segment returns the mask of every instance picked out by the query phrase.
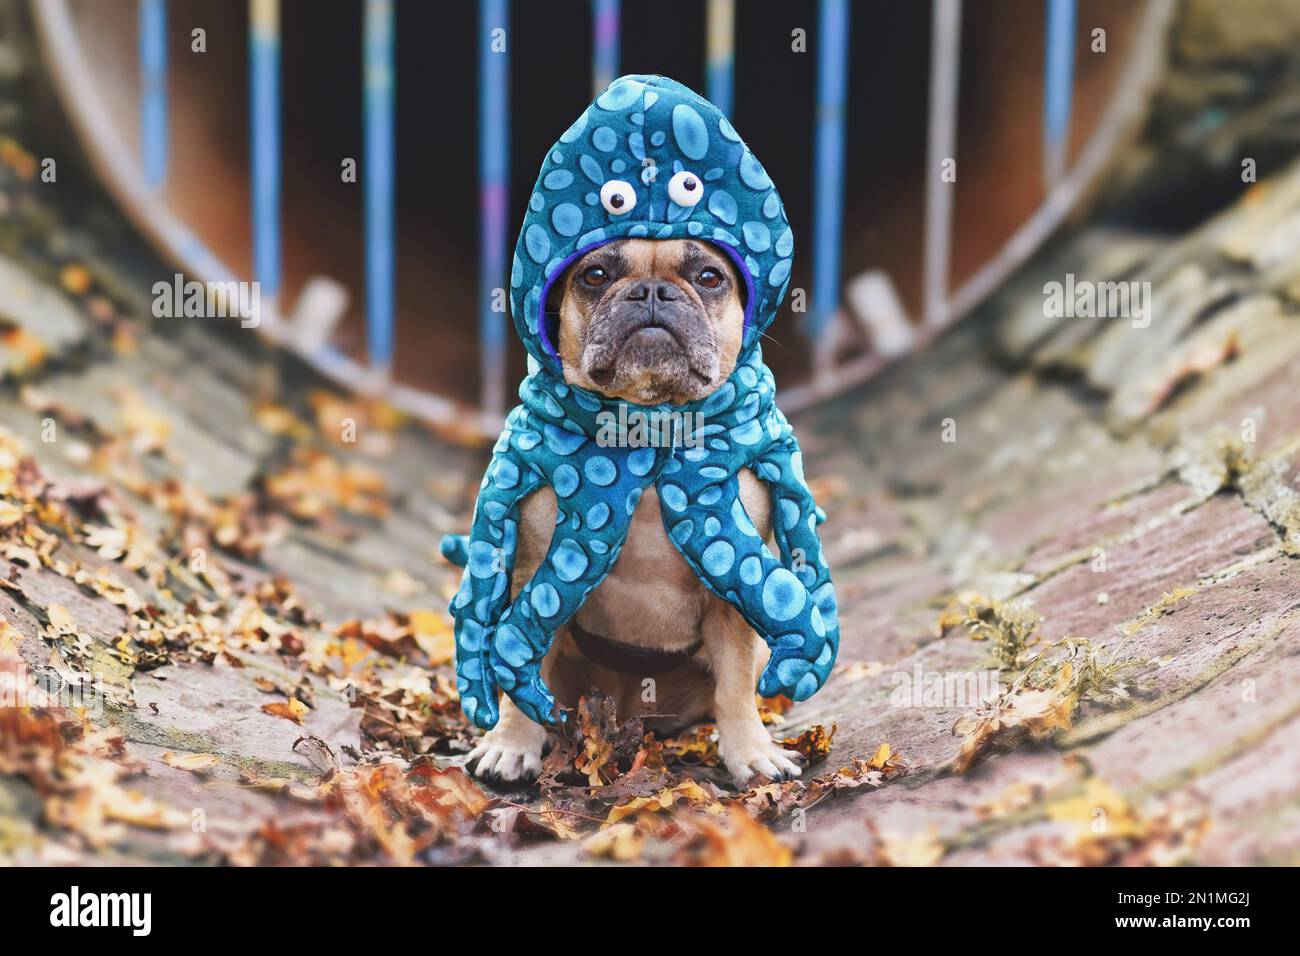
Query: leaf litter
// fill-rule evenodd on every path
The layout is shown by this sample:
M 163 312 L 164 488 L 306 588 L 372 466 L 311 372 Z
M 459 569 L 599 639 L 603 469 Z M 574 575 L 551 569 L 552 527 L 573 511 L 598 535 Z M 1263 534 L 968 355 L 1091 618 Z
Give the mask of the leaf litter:
M 171 665 L 244 667 L 264 654 L 304 676 L 297 680 L 258 674 L 252 686 L 276 699 L 259 706 L 266 715 L 304 726 L 293 748 L 316 776 L 303 779 L 239 769 L 239 755 L 165 750 L 155 759 L 173 770 L 210 782 L 237 771 L 238 785 L 319 811 L 303 820 L 254 819 L 240 832 L 191 832 L 189 813 L 132 787 L 148 762 L 130 756 L 119 730 L 97 727 L 51 700 L 48 705 L 6 710 L 6 749 L 2 771 L 28 780 L 43 796 L 46 850 L 66 857 L 126 842 L 132 827 L 163 833 L 170 852 L 198 861 L 243 864 L 480 862 L 521 841 L 575 842 L 588 857 L 704 865 L 785 865 L 795 854 L 765 824 L 848 790 L 880 786 L 905 772 L 905 764 L 890 748 L 817 777 L 777 783 L 761 780 L 739 795 L 728 790 L 717 758 L 716 728 L 704 724 L 661 739 L 636 720 L 619 720 L 608 697 L 588 695 L 547 757 L 538 798 L 522 803 L 492 795 L 450 760 L 469 751 L 475 736 L 462 715 L 447 665 L 455 653 L 449 620 L 441 610 L 393 610 L 371 619 L 325 623 L 285 578 L 249 576 L 243 566 L 283 532 L 283 521 L 330 521 L 335 510 L 373 518 L 388 512 L 383 486 L 363 469 L 325 464 L 316 453 L 291 452 L 288 466 L 250 493 L 217 500 L 176 479 L 153 480 L 132 464 L 132 456 L 168 454 L 169 428 L 135 392 L 123 391 L 126 435 L 121 438 L 81 425 L 103 479 L 69 482 L 46 478 L 14 436 L 0 431 L 0 552 L 14 569 L 3 585 L 44 621 L 43 640 L 69 681 L 92 673 L 87 650 L 96 647 L 68 606 L 29 597 L 26 575 L 53 574 L 121 610 L 125 625 L 107 649 L 134 673 Z M 337 748 L 309 731 L 317 688 L 315 680 L 359 709 L 362 746 Z M 835 729 L 815 725 L 783 742 L 815 764 L 829 758 Z M 781 724 L 791 702 L 781 698 L 760 702 L 765 723 Z M 147 529 L 127 495 L 159 511 L 164 523 Z M 297 435 L 291 420 L 267 408 L 262 419 Z M 28 673 L 12 640 L 5 667 Z M 168 558 L 199 550 L 202 561 Z

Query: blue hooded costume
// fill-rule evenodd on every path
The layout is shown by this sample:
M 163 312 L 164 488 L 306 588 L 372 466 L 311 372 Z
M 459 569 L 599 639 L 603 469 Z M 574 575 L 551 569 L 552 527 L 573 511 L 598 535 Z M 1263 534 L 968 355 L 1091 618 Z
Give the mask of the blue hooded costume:
M 470 534 L 444 537 L 442 553 L 466 569 L 450 608 L 455 621 L 457 685 L 465 715 L 483 729 L 495 726 L 501 689 L 536 723 L 555 723 L 555 699 L 540 677 L 540 664 L 558 630 L 613 567 L 627 535 L 634 508 L 648 486 L 658 491 L 666 534 L 707 588 L 735 607 L 773 651 L 757 687 L 761 695 L 807 699 L 825 683 L 835 660 L 839 635 L 834 591 L 815 528 L 826 517 L 816 505 L 802 473 L 802 456 L 790 426 L 774 402 L 774 381 L 760 354 L 759 338 L 774 318 L 789 281 L 794 241 L 780 198 L 764 169 L 718 108 L 679 83 L 660 76 L 632 75 L 615 80 L 550 149 L 534 188 L 514 255 L 510 280 L 513 322 L 529 353 L 529 369 L 483 478 Z M 601 244 L 628 237 L 707 240 L 730 255 L 746 288 L 744 337 L 736 367 L 725 383 L 703 400 L 680 406 L 638 406 L 566 384 L 555 345 L 557 316 L 544 314 L 548 292 L 569 264 Z M 558 503 L 557 522 L 547 556 L 514 601 L 509 600 L 520 501 L 543 485 L 553 487 Z M 674 420 L 699 423 L 689 440 L 652 448 L 598 440 L 600 430 L 634 409 L 640 413 L 679 413 Z M 772 490 L 778 560 L 759 536 L 740 499 L 737 472 L 748 467 Z

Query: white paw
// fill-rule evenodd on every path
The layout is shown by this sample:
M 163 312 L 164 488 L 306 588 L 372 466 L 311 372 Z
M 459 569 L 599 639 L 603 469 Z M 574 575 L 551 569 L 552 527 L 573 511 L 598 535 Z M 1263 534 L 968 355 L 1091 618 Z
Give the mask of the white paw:
M 481 779 L 492 779 L 504 782 L 533 781 L 540 775 L 542 767 L 541 758 L 546 740 L 546 731 L 538 725 L 528 722 L 528 726 L 507 728 L 500 725 L 487 733 L 471 752 L 466 762 L 475 776 Z
M 771 739 L 761 725 L 757 728 L 747 727 L 729 732 L 721 728 L 719 732 L 719 755 L 737 786 L 744 787 L 755 774 L 760 774 L 774 781 L 783 781 L 801 776 L 802 755 L 797 752 L 783 749 L 778 743 Z

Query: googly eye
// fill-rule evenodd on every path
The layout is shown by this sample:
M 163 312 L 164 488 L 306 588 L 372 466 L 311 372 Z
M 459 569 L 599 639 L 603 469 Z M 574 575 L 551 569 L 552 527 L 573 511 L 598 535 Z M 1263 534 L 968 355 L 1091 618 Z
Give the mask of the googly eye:
M 692 207 L 701 201 L 704 192 L 702 183 L 696 175 L 688 171 L 682 171 L 675 174 L 670 180 L 668 186 L 669 198 L 678 205 L 684 207 Z
M 636 206 L 636 195 L 631 184 L 621 180 L 610 180 L 603 185 L 600 192 L 600 198 L 603 206 L 612 215 L 619 216 L 629 212 Z

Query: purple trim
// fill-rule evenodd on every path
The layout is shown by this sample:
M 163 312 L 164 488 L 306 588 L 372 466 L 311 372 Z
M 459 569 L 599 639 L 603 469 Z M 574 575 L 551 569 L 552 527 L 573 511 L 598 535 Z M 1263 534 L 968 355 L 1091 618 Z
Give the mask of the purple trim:
M 752 277 L 748 267 L 741 257 L 738 251 L 726 243 L 714 240 L 703 240 L 725 251 L 732 260 L 739 275 L 744 278 L 746 289 L 746 296 L 745 311 L 742 328 L 742 343 L 744 337 L 750 329 L 756 295 Z
M 590 251 L 616 240 L 607 239 L 602 241 L 590 244 L 576 250 L 564 258 L 549 278 L 545 278 L 541 291 L 537 326 L 539 339 L 545 352 L 552 356 L 559 365 L 561 361 L 558 353 L 550 341 L 546 323 L 546 305 L 552 285 L 562 276 L 569 265 Z
M 537 326 L 539 339 L 545 352 L 555 359 L 557 366 L 562 366 L 560 356 L 550 340 L 546 322 L 546 305 L 551 287 L 564 273 L 572 263 L 593 250 L 628 237 L 624 235 L 604 239 L 578 249 L 564 258 L 549 278 L 545 279 L 541 290 Z M 742 343 L 751 326 L 756 296 L 752 277 L 747 266 L 736 250 L 727 244 L 716 240 L 699 238 L 699 241 L 706 242 L 725 251 L 732 260 L 738 274 L 743 277 L 746 288 L 745 312 L 742 329 Z M 676 235 L 665 238 L 682 238 Z M 700 237 L 686 236 L 692 239 Z M 657 239 L 651 241 L 665 241 Z

